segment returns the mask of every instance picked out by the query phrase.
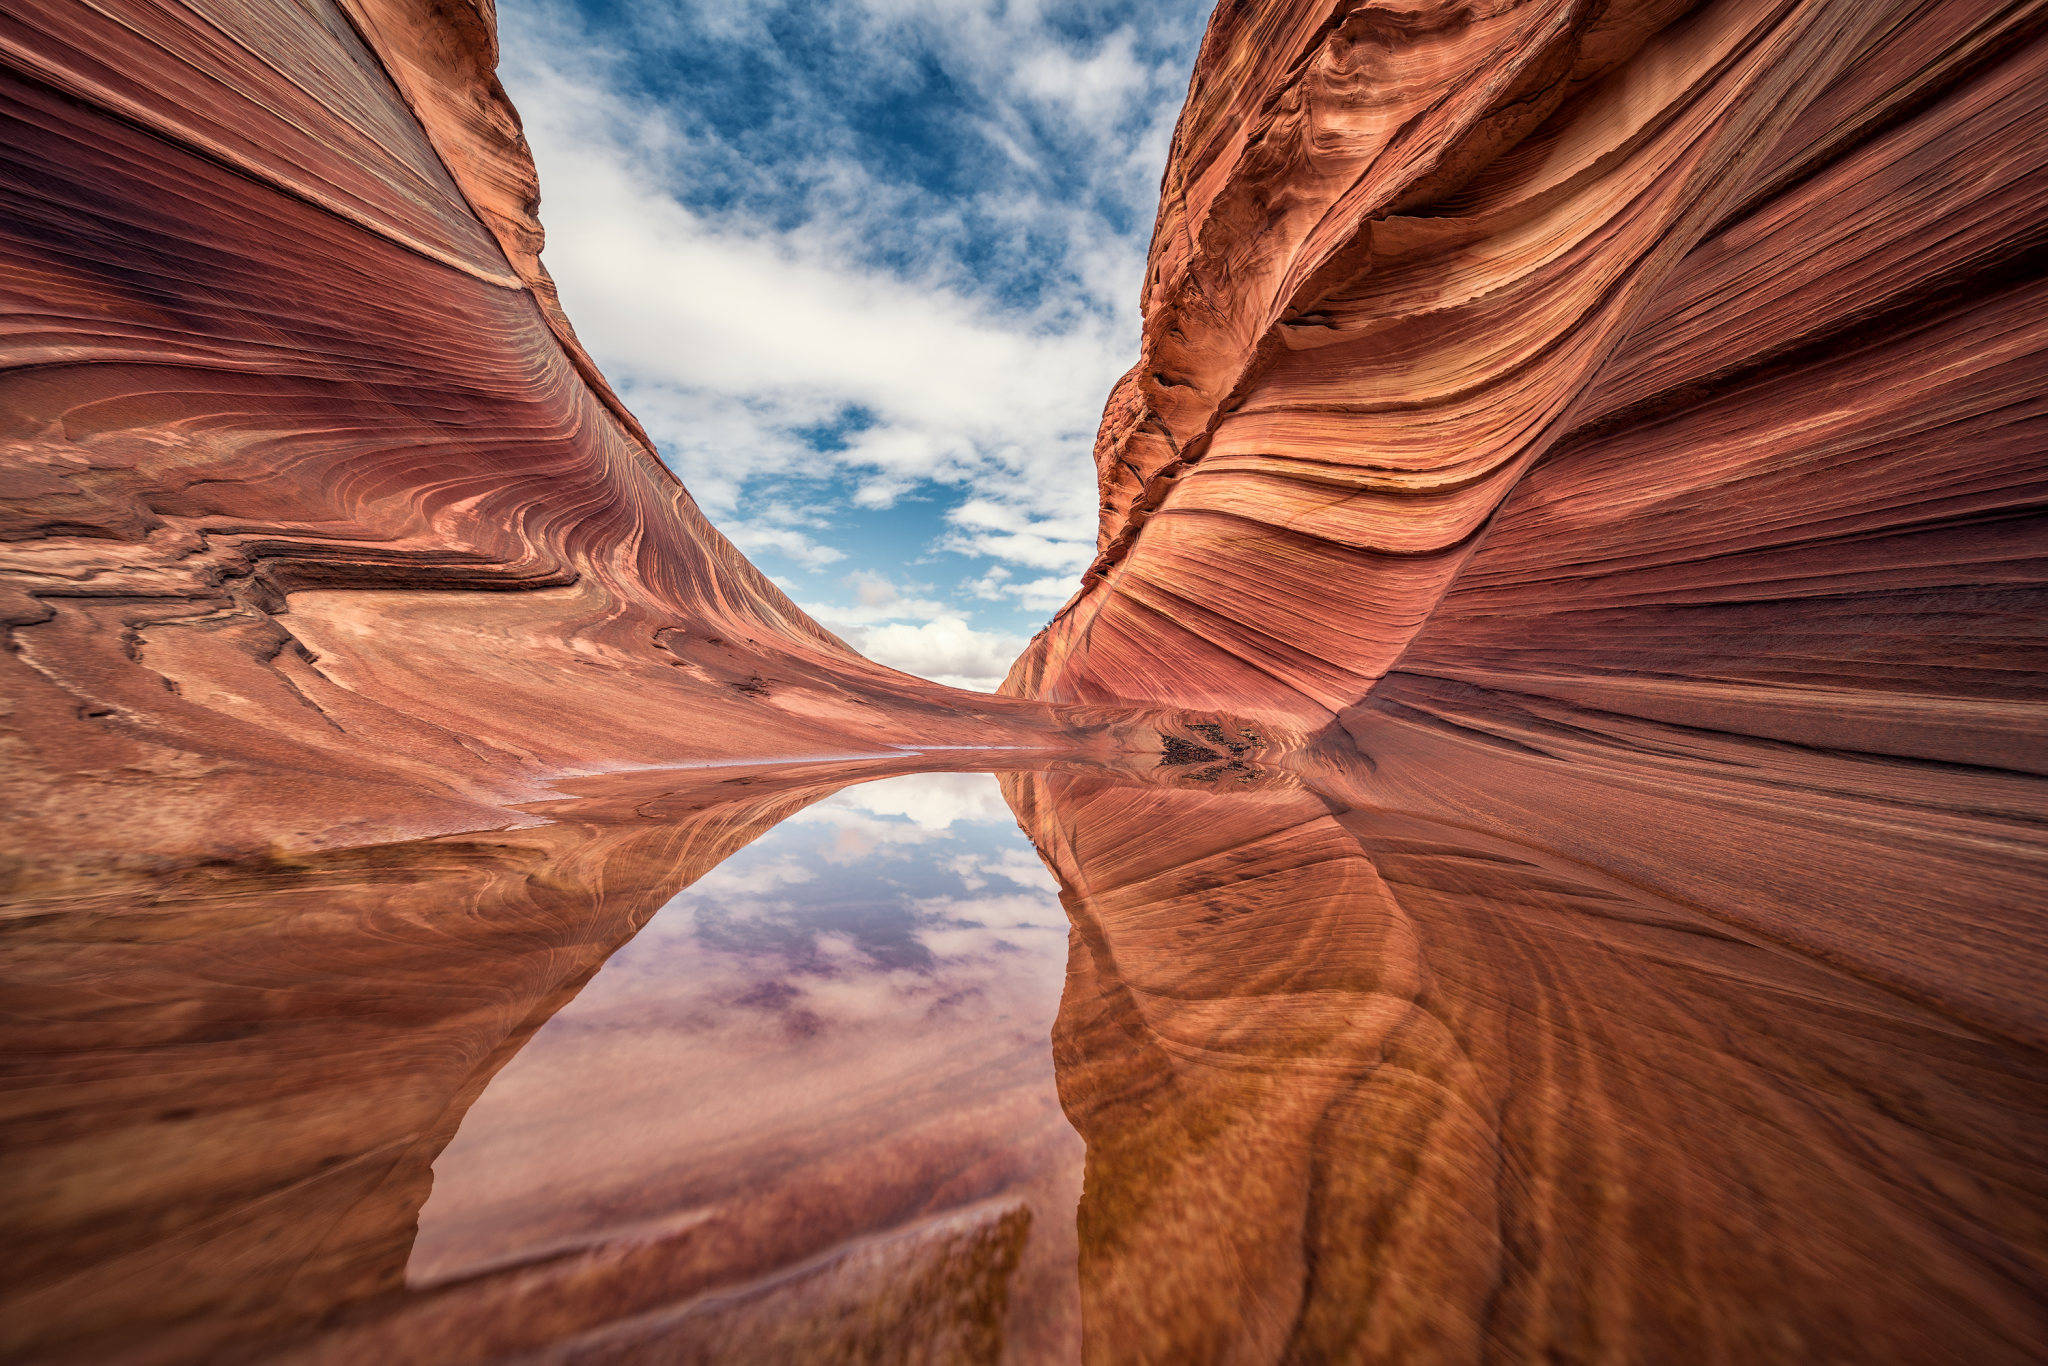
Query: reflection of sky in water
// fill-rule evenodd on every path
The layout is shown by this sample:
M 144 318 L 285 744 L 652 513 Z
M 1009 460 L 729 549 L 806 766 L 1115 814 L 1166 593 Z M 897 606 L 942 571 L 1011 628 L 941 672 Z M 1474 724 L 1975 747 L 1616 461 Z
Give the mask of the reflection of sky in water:
M 734 855 L 674 900 L 645 933 L 689 937 L 707 949 L 756 960 L 763 969 L 788 974 L 771 995 L 802 996 L 804 979 L 839 978 L 861 973 L 935 970 L 944 959 L 980 952 L 1016 951 L 1004 932 L 1039 933 L 1058 921 L 1054 882 L 1019 831 L 992 778 L 984 774 L 933 774 L 891 779 L 850 789 L 796 815 L 761 840 Z
M 954 1138 L 1017 1123 L 1018 1097 L 1027 1095 L 1033 1143 L 1051 1126 L 1069 1141 L 1054 1100 L 1048 1038 L 1064 973 L 1067 927 L 1052 881 L 987 774 L 924 774 L 854 786 L 795 814 L 675 896 L 491 1082 L 439 1160 L 409 1274 L 417 1282 L 686 1216 L 776 1180 L 805 1181 L 851 1140 L 886 1145 L 888 1133 L 937 1127 Z

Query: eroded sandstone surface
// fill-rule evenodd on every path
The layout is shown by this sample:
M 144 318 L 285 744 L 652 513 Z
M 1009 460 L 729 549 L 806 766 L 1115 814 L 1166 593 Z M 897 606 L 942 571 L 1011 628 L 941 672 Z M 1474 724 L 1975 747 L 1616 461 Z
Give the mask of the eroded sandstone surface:
M 10 873 L 46 882 L 160 860 L 474 827 L 553 776 L 735 755 L 823 754 L 1045 733 L 1044 709 L 961 695 L 870 665 L 809 620 L 707 523 L 577 344 L 539 264 L 534 172 L 493 68 L 496 42 L 488 5 L 10 4 L 0 22 L 0 469 L 0 619 L 6 626 L 4 760 Z
M 500 89 L 487 4 L 32 3 L 0 11 L 0 793 L 5 805 L 0 1353 L 29 1360 L 1674 1360 L 2039 1361 L 2048 1349 L 2048 826 L 2042 406 L 2048 399 L 2048 5 L 1947 0 L 1245 0 L 1213 18 L 1166 170 L 1138 363 L 1112 393 L 1097 451 L 1104 522 L 1096 565 L 995 699 L 942 689 L 865 662 L 799 612 L 704 521 L 582 351 L 540 266 L 533 172 Z M 712 1002 L 838 1078 L 831 1104 L 760 1103 L 765 1036 L 698 1020 L 568 1010 L 612 956 L 732 853 L 854 782 L 952 766 L 996 771 L 1072 926 L 1057 1020 L 967 1068 L 943 985 L 895 1054 L 822 1035 L 896 987 L 784 972 Z M 421 1228 L 450 1140 L 542 1028 L 581 1028 L 587 1097 L 687 1046 L 724 1126 L 648 1122 L 613 1145 L 529 1093 L 480 1109 L 664 1165 L 518 1201 L 561 1157 L 490 1168 L 534 1237 L 499 1256 L 490 1224 Z M 998 900 L 917 921 L 931 935 L 1001 937 Z
M 1100 434 L 1101 550 L 1080 591 L 1016 666 L 1010 689 L 1057 700 L 1201 704 L 1316 737 L 1325 780 L 1244 842 L 1194 800 L 1140 814 L 1099 784 L 1051 777 L 1015 787 L 1027 828 L 1061 859 L 1085 941 L 1060 1038 L 1091 1155 L 1082 1244 L 1097 1319 L 1143 1322 L 1153 1359 L 1206 1355 L 1239 1327 L 1208 1316 L 1219 1283 L 1251 1287 L 1271 1358 L 1363 1360 L 2024 1357 L 2040 1350 L 2039 1051 L 2048 1040 L 2048 850 L 2045 846 L 2048 304 L 2048 49 L 2039 5 L 1821 3 L 1224 5 L 1211 25 L 1171 152 L 1146 286 L 1143 354 L 1112 395 Z M 1932 1150 L 1960 1155 L 1968 1180 L 1894 1183 Z M 1200 1142 L 1214 1167 L 1160 1156 Z
M 1112 394 L 1096 449 L 1103 505 L 1100 552 L 1080 591 L 1012 673 L 1014 690 L 1066 700 L 1147 699 L 1345 726 L 1398 700 L 1433 709 L 1454 693 L 1691 726 L 1700 731 L 1923 759 L 2029 768 L 2040 765 L 2041 421 L 2044 46 L 2039 6 L 1858 0 L 1746 3 L 1352 5 L 1277 1 L 1222 6 L 1208 32 L 1167 167 L 1145 290 L 1142 356 Z

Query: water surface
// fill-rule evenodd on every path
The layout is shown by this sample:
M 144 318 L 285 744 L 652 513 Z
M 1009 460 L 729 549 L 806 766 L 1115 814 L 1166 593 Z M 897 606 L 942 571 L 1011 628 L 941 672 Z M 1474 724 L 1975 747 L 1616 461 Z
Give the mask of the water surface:
M 1830 875 L 1868 921 L 1915 933 L 1915 909 L 2006 877 L 1981 832 L 1966 852 L 1989 872 L 1932 888 L 1882 825 L 1816 813 L 1801 858 L 1767 880 L 1728 878 L 1727 809 L 1667 790 L 1595 822 L 1468 783 L 1450 763 L 1413 763 L 1437 791 L 1400 796 L 1401 752 L 1280 754 L 1206 722 L 1117 765 L 991 752 L 727 767 L 582 779 L 501 829 L 141 871 L 10 908 L 4 1275 L 9 1352 L 26 1359 L 565 1361 L 2027 1360 L 2042 1341 L 2048 1242 L 2048 1068 L 2020 1013 L 1952 1002 L 1782 929 L 1852 922 L 1800 900 Z M 1645 873 L 1632 852 L 1689 835 L 1698 858 Z
M 831 1247 L 816 1201 L 893 1199 L 907 1221 L 984 1197 L 1030 1214 L 1029 1252 L 1009 1291 L 1031 1299 L 1034 1348 L 1075 1344 L 1073 1213 L 1079 1194 L 1081 1143 L 1060 1112 L 1048 1042 L 1066 969 L 1068 926 L 1052 877 L 1021 833 L 991 774 L 921 773 L 853 786 L 800 810 L 671 899 L 490 1082 L 438 1159 L 406 1277 L 421 1286 L 591 1243 L 774 1208 L 820 1224 L 815 1254 Z

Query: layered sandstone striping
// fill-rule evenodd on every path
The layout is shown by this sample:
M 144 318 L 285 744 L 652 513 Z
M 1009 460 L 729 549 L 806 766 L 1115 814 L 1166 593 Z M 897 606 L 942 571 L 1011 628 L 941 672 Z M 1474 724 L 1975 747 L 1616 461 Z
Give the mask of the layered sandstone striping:
M 28 4 L 0 14 L 0 617 L 6 631 L 0 756 L 17 874 L 44 881 L 152 859 L 339 843 L 501 822 L 497 806 L 563 774 L 760 753 L 825 754 L 1042 730 L 1042 713 L 922 684 L 863 661 L 798 610 L 707 523 L 575 343 L 540 264 L 534 176 L 514 114 L 495 81 L 491 14 L 468 4 Z
M 1211 24 L 1169 160 L 1145 288 L 1142 356 L 1113 393 L 1096 448 L 1103 499 L 1101 549 L 1079 592 L 1013 671 L 1011 689 L 1063 701 L 1142 699 L 1288 717 L 1313 730 L 1421 677 L 1633 708 L 1710 729 L 1896 748 L 1922 759 L 2040 763 L 2044 528 L 2042 251 L 2048 226 L 2048 53 L 2042 5 L 1884 2 L 1351 5 L 1277 2 L 1224 6 Z
M 1180 754 L 1213 787 L 1149 798 L 1073 774 L 1010 781 L 1012 802 L 1063 880 L 1080 937 L 1057 1041 L 1067 1110 L 1090 1144 L 1081 1228 L 1086 1331 L 1104 1359 L 1203 1359 L 1250 1332 L 1263 1359 L 2037 1359 L 2045 1347 L 2041 1153 L 2048 890 L 2048 630 L 2048 8 L 2037 4 L 1705 3 L 1694 6 L 1231 4 L 1212 21 L 1168 165 L 1147 280 L 1142 357 L 1112 394 L 1098 442 L 1102 543 L 1079 592 L 1013 669 L 1008 688 L 1062 702 L 1146 701 L 1250 716 L 1261 731 L 1312 736 L 1292 783 L 1259 788 Z
M 1337 763 L 1350 801 L 1520 833 L 2031 1048 L 2048 1041 L 2037 985 L 2048 966 L 2041 772 L 2048 761 L 2048 254 L 2048 6 L 1815 3 L 1422 8 L 1237 5 L 1213 21 L 1170 161 L 1147 285 L 1144 356 L 1114 395 L 1101 437 L 1104 547 L 1082 590 L 1018 663 L 1009 686 L 1055 700 L 1149 698 L 1280 718 L 1356 756 Z M 1873 850 L 1915 850 L 1880 878 Z

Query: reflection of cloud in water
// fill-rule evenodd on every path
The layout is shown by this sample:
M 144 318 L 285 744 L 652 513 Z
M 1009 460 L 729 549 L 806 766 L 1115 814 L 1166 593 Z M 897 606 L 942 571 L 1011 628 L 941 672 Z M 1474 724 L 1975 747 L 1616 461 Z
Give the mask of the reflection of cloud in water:
M 1000 893 L 994 895 L 954 898 L 925 898 L 916 903 L 917 909 L 936 924 L 944 924 L 950 928 L 990 927 L 1040 928 L 1045 922 L 1046 899 L 1042 893 Z
M 995 824 L 1014 829 L 1014 819 L 993 776 L 982 772 L 914 775 L 862 785 L 839 795 L 855 809 L 884 817 L 902 817 L 924 831 L 944 831 L 959 823 Z M 813 810 L 822 811 L 827 803 Z
M 661 915 L 671 933 L 688 923 L 699 946 L 717 953 L 745 957 L 755 969 L 811 978 L 866 972 L 932 972 L 942 956 L 961 958 L 1006 950 L 992 935 L 965 933 L 990 925 L 1008 928 L 1043 926 L 1056 911 L 1053 880 L 1018 831 L 992 775 L 916 774 L 850 788 L 806 810 L 687 889 Z M 1030 892 L 987 892 L 992 880 Z
M 994 858 L 972 855 L 959 855 L 948 866 L 961 877 L 964 884 L 970 891 L 978 891 L 987 886 L 991 878 L 1003 880 L 1018 886 L 1052 892 L 1057 892 L 1057 882 L 1035 853 L 1022 850 L 1006 850 Z
M 854 787 L 792 817 L 786 825 L 830 828 L 835 834 L 815 850 L 817 859 L 841 866 L 872 858 L 881 851 L 900 846 L 923 846 L 961 840 L 979 846 L 990 831 L 1000 831 L 1015 846 L 1015 822 L 992 775 L 977 773 L 913 774 Z M 1004 852 L 1036 861 L 1027 849 L 1012 848 Z M 977 854 L 955 855 L 974 859 Z
M 926 918 L 912 908 L 857 900 L 851 904 L 780 906 L 759 904 L 700 909 L 696 915 L 696 941 L 714 951 L 776 960 L 784 971 L 814 975 L 837 975 L 843 968 L 842 956 L 831 952 L 832 940 L 847 944 L 869 965 L 883 970 L 931 968 L 935 957 L 918 938 L 919 922 Z
M 899 1114 L 907 1130 L 937 1124 L 975 1133 L 1014 1095 L 1040 1123 L 1067 1134 L 1052 1087 L 1049 1036 L 1065 971 L 1067 924 L 1052 883 L 987 774 L 939 774 L 895 778 L 842 791 L 776 827 L 676 896 L 491 1083 L 436 1166 L 435 1194 L 424 1212 L 413 1274 L 435 1277 L 594 1229 L 592 1211 L 642 1210 L 650 1218 L 710 1197 L 755 1159 L 740 1154 L 806 1151 L 816 1141 L 836 1151 L 835 1124 L 851 1124 L 877 1142 L 876 1115 Z M 1001 1125 L 979 1142 L 1003 1143 Z
M 786 886 L 812 880 L 817 876 L 817 870 L 794 859 L 784 859 L 753 866 L 736 866 L 730 859 L 694 883 L 690 891 L 697 896 L 758 896 Z

